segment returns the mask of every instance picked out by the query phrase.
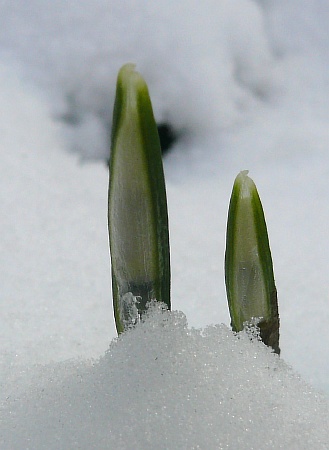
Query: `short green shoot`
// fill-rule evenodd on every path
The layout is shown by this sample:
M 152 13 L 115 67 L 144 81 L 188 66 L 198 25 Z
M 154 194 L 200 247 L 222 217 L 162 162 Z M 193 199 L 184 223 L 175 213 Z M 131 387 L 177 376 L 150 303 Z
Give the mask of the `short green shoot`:
M 225 263 L 225 278 L 228 302 L 231 318 L 231 323 L 233 331 L 240 331 L 246 326 L 256 323 L 259 328 L 261 338 L 265 344 L 273 348 L 276 353 L 280 353 L 279 344 L 279 320 L 276 288 L 274 280 L 272 260 L 263 208 L 255 184 L 248 176 L 248 171 L 242 171 L 235 179 L 230 202 L 227 227 Z

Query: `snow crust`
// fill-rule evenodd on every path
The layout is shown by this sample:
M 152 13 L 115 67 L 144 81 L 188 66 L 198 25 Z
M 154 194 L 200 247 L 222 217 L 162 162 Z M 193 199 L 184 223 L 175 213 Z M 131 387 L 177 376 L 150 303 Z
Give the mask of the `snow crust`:
M 271 449 L 286 448 L 299 450 L 312 448 L 327 449 L 329 440 L 328 415 L 328 403 L 297 377 L 288 366 L 261 343 L 246 334 L 234 335 L 225 325 L 209 326 L 205 330 L 189 329 L 184 313 L 163 311 L 160 305 L 151 308 L 147 319 L 112 343 L 105 356 L 91 364 L 70 362 L 39 368 L 33 381 L 24 393 L 7 400 L 4 411 L 4 432 L 1 437 L 1 449 L 25 448 L 134 449 L 156 449 L 212 448 L 221 449 L 254 448 Z

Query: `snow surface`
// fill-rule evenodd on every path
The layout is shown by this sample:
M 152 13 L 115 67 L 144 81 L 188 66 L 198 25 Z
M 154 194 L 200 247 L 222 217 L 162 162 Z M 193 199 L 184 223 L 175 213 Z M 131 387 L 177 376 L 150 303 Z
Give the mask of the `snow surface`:
M 120 337 L 100 360 L 92 364 L 67 362 L 42 368 L 36 373 L 37 385 L 5 411 L 4 425 L 8 431 L 1 444 L 2 449 L 18 448 L 49 449 L 68 448 L 91 449 L 206 449 L 285 448 L 294 449 L 328 449 L 328 403 L 295 376 L 287 365 L 262 344 L 250 341 L 249 336 L 241 334 L 239 339 L 224 325 L 208 327 L 203 331 L 188 328 L 184 313 L 161 311 L 161 308 L 153 308 L 147 321 Z
M 259 344 L 242 343 L 231 336 L 223 325 L 208 329 L 204 335 L 185 327 L 176 313 L 166 320 L 179 323 L 167 335 L 155 330 L 156 318 L 124 336 L 102 357 L 116 334 L 112 313 L 107 228 L 107 172 L 108 140 L 117 70 L 124 63 L 132 60 L 148 82 L 158 122 L 166 120 L 179 132 L 179 139 L 165 161 L 170 221 L 173 309 L 185 312 L 190 327 L 205 327 L 210 324 L 229 323 L 224 285 L 223 266 L 227 209 L 234 178 L 241 169 L 248 169 L 260 192 L 267 219 L 279 299 L 282 358 L 316 388 L 329 394 L 328 305 L 329 242 L 328 237 L 329 208 L 327 197 L 329 126 L 328 91 L 329 7 L 324 0 L 248 0 L 184 1 L 178 3 L 124 0 L 120 1 L 2 1 L 0 19 L 0 183 L 1 281 L 0 285 L 1 399 L 3 403 L 2 448 L 28 448 L 26 437 L 36 438 L 31 448 L 71 447 L 104 448 L 104 438 L 111 448 L 111 437 L 103 427 L 113 420 L 113 435 L 125 449 L 134 435 L 141 448 L 194 448 L 210 448 L 229 438 L 233 448 L 260 448 L 266 424 L 257 428 L 254 421 L 266 421 L 268 447 L 300 448 L 313 438 L 317 448 L 328 448 L 327 403 Z M 153 382 L 133 383 L 144 373 L 157 380 L 157 369 L 135 342 L 154 324 L 154 334 L 148 348 L 156 348 L 164 361 L 167 338 L 172 344 L 163 394 L 155 395 L 159 385 Z M 271 422 L 258 402 L 250 424 L 254 440 L 247 444 L 247 409 L 259 390 L 270 417 L 278 406 L 278 422 Z M 277 375 L 279 406 L 264 394 L 271 384 L 264 374 L 264 360 Z M 241 424 L 232 418 L 234 406 L 226 409 L 231 395 L 241 395 Z M 232 360 L 234 371 L 221 371 L 232 351 L 246 358 L 236 374 L 237 360 Z M 169 430 L 181 433 L 181 440 L 155 445 Z M 144 408 L 161 413 L 148 415 L 140 429 L 134 413 Z M 187 395 L 204 382 L 192 403 L 200 407 L 200 415 L 187 405 Z M 230 425 L 223 420 L 225 436 L 219 436 L 215 426 L 226 411 L 231 418 Z M 219 412 L 213 385 L 222 386 L 224 407 Z M 258 367 L 250 362 L 250 351 L 264 356 Z M 214 349 L 222 338 L 228 345 L 225 355 Z M 234 386 L 244 386 L 235 393 L 227 375 L 237 377 Z M 87 378 L 79 400 L 77 380 Z M 123 354 L 135 361 L 127 371 Z M 117 427 L 127 419 L 127 425 L 119 438 Z M 95 412 L 92 421 L 85 410 L 90 404 Z M 203 374 L 209 357 L 212 375 Z M 159 423 L 167 422 L 171 425 L 160 433 Z M 253 377 L 250 387 L 243 379 Z M 183 399 L 175 409 L 175 398 Z M 277 432 L 286 429 L 281 439 Z M 175 391 L 167 390 L 175 382 Z

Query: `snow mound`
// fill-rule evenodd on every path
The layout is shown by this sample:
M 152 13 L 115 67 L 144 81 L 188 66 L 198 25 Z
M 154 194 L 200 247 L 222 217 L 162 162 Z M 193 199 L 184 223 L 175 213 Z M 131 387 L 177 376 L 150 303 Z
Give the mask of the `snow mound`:
M 1 445 L 2 450 L 16 448 L 142 449 L 226 448 L 231 449 L 260 448 L 319 449 L 328 448 L 329 439 L 328 422 L 328 404 L 296 375 L 287 365 L 260 342 L 243 333 L 236 336 L 224 325 L 211 326 L 204 330 L 190 329 L 183 313 L 165 311 L 160 306 L 152 306 L 145 321 L 113 341 L 108 352 L 98 361 L 91 364 L 74 361 L 36 369 L 34 379 L 23 394 L 14 394 L 4 403 Z

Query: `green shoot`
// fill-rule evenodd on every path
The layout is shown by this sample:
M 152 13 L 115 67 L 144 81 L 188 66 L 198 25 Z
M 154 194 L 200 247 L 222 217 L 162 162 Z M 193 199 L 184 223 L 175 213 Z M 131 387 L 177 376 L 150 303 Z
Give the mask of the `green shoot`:
M 276 288 L 274 280 L 272 260 L 263 208 L 255 184 L 248 176 L 248 171 L 243 171 L 236 177 L 233 188 L 229 208 L 227 228 L 225 262 L 225 278 L 228 302 L 231 318 L 231 326 L 234 331 L 240 331 L 249 324 L 257 324 L 260 330 L 260 336 L 264 343 L 272 348 L 276 353 L 280 353 L 279 344 L 279 320 Z
M 170 310 L 170 264 L 167 205 L 160 142 L 147 86 L 140 74 L 134 70 L 134 65 L 126 64 L 119 70 L 113 116 L 111 147 L 108 220 L 112 273 L 112 284 L 115 322 L 119 334 L 136 323 L 145 310 L 149 301 L 155 300 L 165 303 Z

